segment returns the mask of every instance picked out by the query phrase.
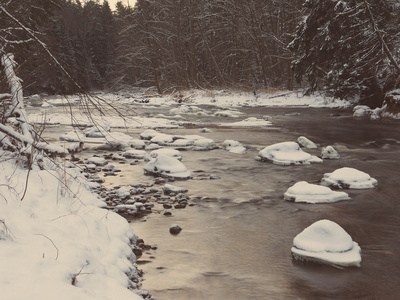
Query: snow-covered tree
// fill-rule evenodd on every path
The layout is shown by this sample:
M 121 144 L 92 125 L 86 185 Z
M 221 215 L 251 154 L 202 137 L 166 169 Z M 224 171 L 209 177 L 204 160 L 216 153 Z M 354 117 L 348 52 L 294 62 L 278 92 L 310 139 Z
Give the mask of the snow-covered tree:
M 289 46 L 297 58 L 291 63 L 298 80 L 307 79 L 310 85 L 311 92 L 321 88 L 328 91 L 335 96 L 342 98 L 359 95 L 362 103 L 375 107 L 381 105 L 384 97 L 384 86 L 390 86 L 391 74 L 398 74 L 395 59 L 391 60 L 390 56 L 393 51 L 392 37 L 388 24 L 393 17 L 393 12 L 391 2 L 386 0 L 368 1 L 344 0 L 306 0 L 304 4 L 304 17 L 298 26 L 295 37 Z

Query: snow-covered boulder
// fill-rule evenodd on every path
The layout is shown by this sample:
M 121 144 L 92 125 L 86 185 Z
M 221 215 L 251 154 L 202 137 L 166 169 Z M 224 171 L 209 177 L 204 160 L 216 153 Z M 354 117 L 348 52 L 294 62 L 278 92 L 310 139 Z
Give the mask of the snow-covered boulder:
M 212 115 L 215 117 L 227 117 L 234 118 L 238 117 L 243 114 L 242 112 L 235 110 L 218 110 Z
M 150 140 L 155 136 L 160 133 L 153 129 L 148 129 L 146 130 L 140 134 L 140 138 L 144 140 Z
M 293 165 L 308 164 L 316 162 L 322 162 L 322 160 L 315 156 L 313 156 L 308 153 L 304 152 L 296 142 L 283 142 L 275 144 L 266 147 L 258 153 L 256 160 L 273 162 L 271 163 L 282 165 Z
M 327 220 L 321 220 L 314 223 L 305 229 L 294 238 L 291 251 L 295 259 L 300 260 L 304 260 L 328 264 L 330 265 L 343 267 L 356 266 L 360 267 L 361 259 L 361 249 L 357 243 L 353 241 L 350 235 L 340 226 L 334 222 Z
M 159 155 L 161 154 L 169 156 L 174 158 L 178 160 L 182 160 L 182 156 L 180 151 L 173 149 L 166 148 L 162 148 L 153 151 L 150 153 L 148 158 L 149 160 L 155 158 Z
M 328 187 L 312 184 L 310 184 L 305 181 L 300 181 L 295 184 L 287 190 L 284 194 L 284 199 L 290 201 L 308 203 L 330 203 L 339 201 L 344 200 L 349 200 L 350 198 L 346 192 L 333 191 Z
M 83 133 L 84 133 L 86 137 L 95 138 L 99 138 L 103 137 L 110 131 L 110 127 L 108 126 L 103 127 L 93 126 L 95 127 L 91 127 L 84 130 Z
M 321 154 L 322 159 L 339 159 L 340 157 L 340 156 L 336 150 L 331 146 L 327 146 L 322 149 Z
M 144 171 L 145 175 L 161 176 L 162 177 L 180 179 L 187 179 L 191 178 L 191 174 L 183 163 L 174 158 L 164 154 L 158 154 L 157 157 L 148 162 L 144 167 Z
M 106 159 L 105 158 L 93 156 L 93 157 L 88 158 L 87 161 L 88 164 L 93 164 L 97 166 L 103 166 L 107 164 L 108 163 Z
M 300 145 L 306 148 L 311 149 L 315 149 L 317 148 L 316 144 L 307 138 L 303 136 L 300 136 L 297 141 Z
M 177 193 L 175 194 L 182 193 L 186 193 L 188 191 L 187 189 L 182 187 L 176 186 L 169 184 L 165 184 L 163 188 L 164 193 L 167 195 L 171 194 L 172 193 Z
M 370 116 L 372 114 L 372 110 L 369 106 L 363 105 L 358 105 L 353 108 L 353 116 L 356 117 L 361 117 Z
M 133 159 L 143 159 L 146 155 L 146 151 L 142 150 L 138 150 L 132 149 L 130 150 L 128 150 L 123 153 L 122 154 L 123 157 Z
M 159 145 L 166 145 L 173 142 L 174 140 L 172 135 L 160 133 L 158 133 L 153 137 L 150 139 L 151 143 L 155 143 Z
M 225 140 L 222 145 L 222 148 L 232 153 L 241 154 L 245 153 L 246 152 L 246 148 L 239 142 L 234 140 Z
M 216 145 L 215 146 L 215 141 L 211 139 L 208 139 L 204 138 L 206 139 L 201 139 L 194 141 L 192 150 L 197 151 L 210 150 L 215 149 Z
M 370 189 L 375 188 L 378 184 L 377 180 L 373 178 L 368 174 L 353 168 L 345 167 L 338 169 L 331 173 L 325 173 L 321 181 L 321 185 L 337 188 L 364 189 Z

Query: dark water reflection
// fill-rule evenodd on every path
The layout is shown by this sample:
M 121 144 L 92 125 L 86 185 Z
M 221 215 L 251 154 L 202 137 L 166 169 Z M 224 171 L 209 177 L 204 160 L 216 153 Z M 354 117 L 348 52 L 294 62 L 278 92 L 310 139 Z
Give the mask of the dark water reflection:
M 141 266 L 145 272 L 144 289 L 148 289 L 161 300 L 166 299 L 398 299 L 400 292 L 400 255 L 399 176 L 400 124 L 395 122 L 374 122 L 364 119 L 354 119 L 348 110 L 295 109 L 247 109 L 246 113 L 250 116 L 270 115 L 275 127 L 262 129 L 217 128 L 208 123 L 213 132 L 206 136 L 220 142 L 229 139 L 237 140 L 252 147 L 245 155 L 237 155 L 221 150 L 206 152 L 183 152 L 185 165 L 194 173 L 196 179 L 175 183 L 189 189 L 189 194 L 197 205 L 183 210 L 175 210 L 170 218 L 154 213 L 144 220 L 132 223 L 133 230 L 149 244 L 157 245 L 158 249 L 144 254 L 143 258 L 152 262 Z M 292 260 L 290 250 L 294 236 L 310 224 L 324 218 L 337 222 L 359 243 L 362 249 L 362 262 L 360 268 L 338 269 L 326 266 L 297 263 Z M 327 205 L 296 204 L 283 201 L 283 192 L 294 183 L 301 180 L 317 183 L 325 173 L 344 166 L 353 167 L 366 172 L 378 180 L 380 186 L 375 190 L 347 191 L 353 200 Z M 304 166 L 285 167 L 256 162 L 254 158 L 260 148 L 276 142 L 296 140 L 299 135 L 306 136 L 321 146 L 336 144 L 341 156 L 340 160 L 325 160 L 323 164 Z M 178 236 L 171 236 L 167 229 L 176 222 L 184 229 Z M 186 134 L 197 134 L 197 129 L 170 130 L 170 132 Z M 218 175 L 221 180 L 199 180 L 211 174 Z M 319 155 L 320 149 L 308 152 Z M 290 116 L 291 112 L 300 112 L 300 115 Z

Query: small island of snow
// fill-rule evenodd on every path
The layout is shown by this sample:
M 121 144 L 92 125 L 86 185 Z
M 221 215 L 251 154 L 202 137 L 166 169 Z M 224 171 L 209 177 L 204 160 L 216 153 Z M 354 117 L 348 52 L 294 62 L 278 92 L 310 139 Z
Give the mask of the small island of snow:
M 323 161 L 321 159 L 308 153 L 304 152 L 296 142 L 283 142 L 275 144 L 266 147 L 258 153 L 256 160 L 273 162 L 271 163 L 282 165 L 297 165 L 315 163 L 319 163 Z
M 335 188 L 363 189 L 370 189 L 375 188 L 378 184 L 377 180 L 371 177 L 366 173 L 353 168 L 345 167 L 338 169 L 331 173 L 326 173 L 321 181 L 321 185 L 327 186 Z
M 312 184 L 310 184 L 305 181 L 300 181 L 295 184 L 287 190 L 284 194 L 284 199 L 290 201 L 308 203 L 330 203 L 345 200 L 349 200 L 350 198 L 346 192 L 333 191 L 328 187 Z
M 336 223 L 329 220 L 321 220 L 314 223 L 305 229 L 294 238 L 293 242 L 293 246 L 291 250 L 294 258 L 298 260 L 303 260 L 326 264 L 334 266 L 344 267 L 355 266 L 359 267 L 361 262 L 361 249 L 357 243 L 353 241 L 350 235 L 340 226 Z

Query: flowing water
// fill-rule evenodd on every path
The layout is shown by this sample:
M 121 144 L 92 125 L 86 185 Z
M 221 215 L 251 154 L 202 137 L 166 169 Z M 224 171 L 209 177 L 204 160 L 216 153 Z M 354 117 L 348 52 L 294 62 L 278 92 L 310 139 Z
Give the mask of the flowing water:
M 227 139 L 236 140 L 250 147 L 245 155 L 233 154 L 221 149 L 203 152 L 183 151 L 183 163 L 194 174 L 194 179 L 172 183 L 186 188 L 194 206 L 172 210 L 172 217 L 164 216 L 162 208 L 143 218 L 130 222 L 137 236 L 158 249 L 145 251 L 138 261 L 140 269 L 144 271 L 143 287 L 160 300 L 281 299 L 400 299 L 400 187 L 399 182 L 400 122 L 374 121 L 353 118 L 349 110 L 298 108 L 248 108 L 242 110 L 249 116 L 270 115 L 273 127 L 257 128 L 228 128 L 215 126 L 213 119 L 202 118 L 202 126 L 212 129 L 212 133 L 202 134 L 196 126 L 189 128 L 161 130 L 166 133 L 183 134 L 201 134 L 220 143 Z M 362 248 L 361 268 L 338 269 L 328 266 L 294 262 L 290 251 L 294 237 L 306 227 L 319 219 L 329 219 L 341 225 Z M 283 193 L 296 182 L 303 180 L 317 184 L 324 174 L 345 166 L 355 168 L 368 173 L 378 180 L 379 186 L 373 190 L 347 190 L 352 200 L 329 204 L 296 204 L 283 200 Z M 301 135 L 306 136 L 320 146 L 335 145 L 341 156 L 340 160 L 326 160 L 322 163 L 302 166 L 279 166 L 253 160 L 259 150 L 268 145 L 279 142 L 296 140 Z M 123 177 L 107 178 L 106 185 L 151 182 L 151 178 L 143 175 L 142 165 L 135 166 L 123 165 L 122 169 Z M 173 224 L 179 224 L 183 229 L 179 235 L 171 235 L 168 228 Z M 320 154 L 319 150 L 304 150 L 312 154 Z M 219 176 L 216 180 L 208 179 L 211 174 Z

